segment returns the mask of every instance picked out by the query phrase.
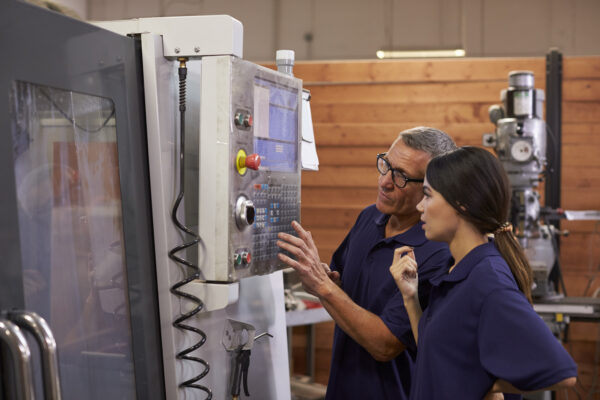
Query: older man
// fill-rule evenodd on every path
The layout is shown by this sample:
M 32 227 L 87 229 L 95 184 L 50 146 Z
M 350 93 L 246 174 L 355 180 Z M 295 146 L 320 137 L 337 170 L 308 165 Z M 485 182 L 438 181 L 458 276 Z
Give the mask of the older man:
M 277 245 L 293 255 L 294 259 L 280 253 L 280 259 L 298 272 L 305 290 L 318 297 L 336 323 L 327 399 L 407 399 L 410 390 L 411 374 L 416 352 L 416 346 L 402 298 L 389 271 L 395 249 L 402 246 L 412 246 L 419 268 L 419 295 L 423 308 L 427 303 L 429 288 L 429 278 L 446 269 L 451 256 L 445 244 L 430 242 L 425 238 L 416 206 L 423 196 L 422 184 L 427 164 L 432 157 L 456 149 L 455 143 L 443 132 L 429 127 L 419 127 L 401 132 L 387 152 L 376 156 L 379 177 L 376 203 L 364 209 L 348 234 L 333 256 L 329 266 L 320 262 L 317 248 L 310 234 L 296 222 L 292 224 L 299 237 L 281 233 Z

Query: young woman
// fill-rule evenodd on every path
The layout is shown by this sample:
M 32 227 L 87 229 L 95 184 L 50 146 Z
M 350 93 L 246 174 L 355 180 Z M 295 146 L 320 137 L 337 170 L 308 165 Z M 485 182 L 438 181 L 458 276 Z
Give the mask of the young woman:
M 525 391 L 548 390 L 575 385 L 577 370 L 575 363 L 533 309 L 531 302 L 532 273 L 524 254 L 512 233 L 512 228 L 507 221 L 511 194 L 507 177 L 499 161 L 483 148 L 464 147 L 433 159 L 428 164 L 424 186 L 424 198 L 416 208 L 422 212 L 423 228 L 428 239 L 448 243 L 453 259 L 447 271 L 433 279 L 428 308 L 422 314 L 417 293 L 417 266 L 410 246 L 397 249 L 390 270 L 402 293 L 418 348 L 416 371 L 411 389 L 410 399 L 481 399 L 494 392 L 519 393 Z

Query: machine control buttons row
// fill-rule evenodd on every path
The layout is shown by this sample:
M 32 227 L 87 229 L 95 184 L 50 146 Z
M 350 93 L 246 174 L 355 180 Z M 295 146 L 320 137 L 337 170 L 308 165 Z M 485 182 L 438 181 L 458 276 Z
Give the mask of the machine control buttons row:
M 284 201 L 296 201 L 297 199 L 297 194 L 277 193 L 273 193 L 269 191 L 264 191 L 260 190 L 260 191 L 255 190 L 255 195 L 253 196 L 257 199 L 274 200 L 278 200 L 280 199 Z M 277 202 L 273 202 L 277 204 L 279 203 Z
M 253 250 L 254 256 L 254 260 L 258 262 L 276 258 L 278 253 L 289 254 L 277 246 L 277 242 L 278 238 L 276 232 L 269 232 L 271 233 L 255 234 L 254 237 L 254 245 Z M 281 229 L 277 231 L 288 233 L 294 235 L 296 233 L 290 228 L 286 229 Z
M 238 110 L 235 114 L 234 119 L 234 123 L 238 128 L 247 129 L 251 128 L 253 125 L 253 117 L 251 113 L 247 111 L 242 110 Z
M 273 232 L 269 233 L 258 234 L 254 235 L 255 241 L 262 242 L 272 241 L 277 240 L 277 233 Z
M 299 187 L 295 184 L 275 184 L 255 183 L 254 188 L 253 199 L 255 204 L 256 220 L 253 226 L 253 255 L 255 262 L 261 263 L 275 261 L 273 262 L 278 263 L 277 253 L 286 253 L 276 245 L 278 232 L 285 232 L 294 235 L 296 234 L 291 225 L 292 220 L 299 220 L 300 212 L 299 197 L 298 199 Z
M 286 229 L 291 222 L 299 217 L 298 189 L 291 185 L 275 185 L 264 187 L 266 185 L 256 184 L 254 193 L 256 213 L 255 233 L 261 233 L 266 228 L 270 231 L 278 231 Z
M 276 224 L 281 224 L 284 226 L 291 223 L 293 220 L 298 219 L 298 213 L 296 209 L 292 209 L 288 210 L 284 210 L 280 212 L 280 210 L 270 210 L 270 214 L 264 214 L 256 215 L 255 220 L 254 227 L 258 230 L 263 229 L 270 226 L 272 227 Z
M 295 207 L 292 209 L 284 209 L 282 210 L 277 207 L 273 209 L 261 208 L 255 208 L 255 215 L 256 213 L 255 221 L 264 221 L 266 216 L 273 217 L 277 217 L 284 216 L 282 217 L 291 216 L 295 216 L 296 212 Z M 292 204 L 289 205 L 292 206 Z
M 270 208 L 280 208 L 282 204 L 296 203 L 298 200 L 298 188 L 294 185 L 280 185 L 280 186 L 264 184 L 254 184 L 254 198 L 257 202 L 260 200 L 267 201 L 274 206 Z

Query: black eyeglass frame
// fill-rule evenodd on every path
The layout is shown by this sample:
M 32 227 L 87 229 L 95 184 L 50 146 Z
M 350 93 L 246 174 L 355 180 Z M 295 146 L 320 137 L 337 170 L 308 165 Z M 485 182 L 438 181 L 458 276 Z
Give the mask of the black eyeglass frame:
M 392 180 L 395 186 L 401 189 L 405 188 L 408 182 L 424 183 L 424 179 L 420 179 L 410 178 L 405 175 L 405 173 L 398 169 L 393 168 L 389 162 L 385 157 L 388 153 L 379 153 L 377 155 L 376 166 L 378 171 L 381 175 L 385 175 L 390 171 L 392 171 Z M 379 161 L 380 159 L 384 162 L 388 169 L 384 172 L 380 170 L 379 165 Z M 398 184 L 397 180 L 398 178 L 402 179 L 403 185 Z

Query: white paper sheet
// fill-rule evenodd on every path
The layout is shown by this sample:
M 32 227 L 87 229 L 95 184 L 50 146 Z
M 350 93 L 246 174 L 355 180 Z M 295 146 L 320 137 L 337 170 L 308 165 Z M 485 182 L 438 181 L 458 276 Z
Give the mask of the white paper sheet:
M 319 162 L 316 150 L 310 105 L 310 92 L 307 90 L 303 90 L 302 99 L 302 129 L 301 164 L 303 170 L 311 170 L 318 171 Z

